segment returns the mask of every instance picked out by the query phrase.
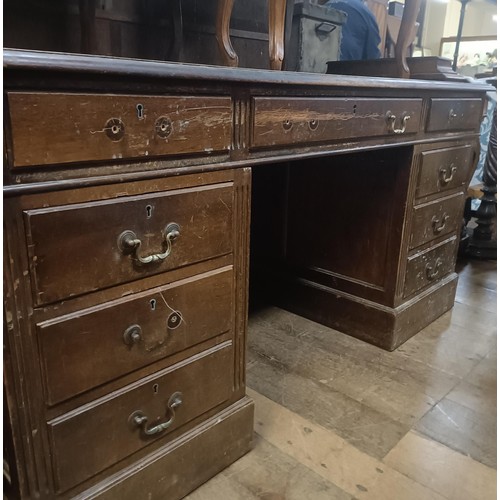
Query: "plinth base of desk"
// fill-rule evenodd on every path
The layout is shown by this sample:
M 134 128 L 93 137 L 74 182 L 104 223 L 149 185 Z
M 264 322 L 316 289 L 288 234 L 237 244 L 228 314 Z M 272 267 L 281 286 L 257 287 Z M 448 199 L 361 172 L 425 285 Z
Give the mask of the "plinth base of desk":
M 248 452 L 252 448 L 254 405 L 249 397 L 245 397 L 233 405 L 154 453 L 79 495 L 78 499 L 97 499 L 102 500 L 150 498 L 154 499 L 167 498 L 173 500 L 182 498 Z
M 323 286 L 306 280 L 298 279 L 287 282 L 282 291 L 283 300 L 278 305 L 292 312 L 387 350 L 392 351 L 453 307 L 458 277 L 455 272 L 417 296 L 395 308 L 388 307 Z

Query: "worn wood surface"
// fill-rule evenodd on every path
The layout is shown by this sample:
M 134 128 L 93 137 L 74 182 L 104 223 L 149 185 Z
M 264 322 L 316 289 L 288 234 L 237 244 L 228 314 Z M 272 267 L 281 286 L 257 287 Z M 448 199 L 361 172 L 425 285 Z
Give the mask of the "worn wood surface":
M 460 147 L 447 149 L 421 152 L 421 163 L 418 178 L 418 182 L 416 190 L 416 198 L 418 198 L 456 188 L 464 184 L 468 176 L 468 168 L 471 162 L 472 148 L 469 144 Z
M 465 99 L 457 102 L 451 99 L 431 99 L 430 110 L 428 122 L 426 127 L 428 131 L 447 130 L 476 130 L 483 111 L 483 105 L 481 101 L 477 99 Z
M 310 244 L 299 246 L 306 258 L 313 244 L 335 249 L 335 221 L 344 216 L 345 254 L 358 247 L 363 249 L 363 269 L 339 259 L 345 290 L 310 277 L 315 273 L 325 280 L 335 274 L 335 263 L 323 258 L 324 273 L 310 265 L 305 276 L 287 274 L 294 266 L 273 266 L 264 253 L 260 257 L 273 273 L 264 271 L 263 290 L 294 294 L 298 310 L 388 349 L 392 349 L 452 307 L 457 277 L 453 271 L 407 299 L 403 297 L 407 258 L 448 238 L 437 234 L 415 250 L 409 250 L 414 208 L 461 198 L 461 186 L 414 200 L 420 152 L 471 145 L 476 154 L 478 124 L 433 132 L 426 129 L 431 99 L 483 102 L 486 86 L 315 75 L 205 67 L 14 51 L 5 52 L 6 93 L 17 96 L 43 96 L 37 103 L 55 120 L 45 127 L 13 126 L 17 115 L 29 121 L 29 113 L 5 99 L 5 249 L 6 397 L 15 457 L 8 458 L 22 498 L 106 497 L 147 494 L 179 498 L 248 450 L 252 408 L 245 396 L 245 351 L 248 298 L 248 245 L 258 232 L 250 233 L 250 168 L 273 164 L 281 187 L 274 199 L 272 188 L 261 212 L 268 240 L 263 242 L 279 261 L 297 238 Z M 167 355 L 114 369 L 95 368 L 96 379 L 79 387 L 75 373 L 70 386 L 52 390 L 57 361 L 46 354 L 46 328 L 64 318 L 66 326 L 51 337 L 54 342 L 72 342 L 72 321 L 78 319 L 82 331 L 109 332 L 110 325 L 132 317 L 112 309 L 170 289 L 227 271 L 228 304 L 232 302 L 231 318 L 223 307 L 218 319 L 216 293 L 205 291 L 198 313 L 214 320 L 199 343 L 193 327 L 191 343 Z M 108 96 L 117 96 L 126 109 L 116 119 L 112 137 L 120 144 L 123 123 L 139 141 L 121 158 L 105 146 L 93 149 L 65 129 L 60 132 L 63 148 L 58 152 L 56 139 L 61 123 L 74 128 L 75 111 L 69 103 L 65 113 L 51 106 L 51 96 L 62 96 L 70 102 L 83 95 L 103 104 Z M 173 113 L 176 95 L 181 102 L 223 102 L 223 126 L 217 109 L 207 112 L 225 139 L 210 138 L 195 112 L 180 106 L 179 113 L 195 127 L 187 148 L 158 149 L 151 160 L 145 156 L 151 118 L 165 101 Z M 373 419 L 379 432 L 395 445 L 405 433 L 405 421 L 418 419 L 439 395 L 425 395 L 413 404 L 399 387 L 397 400 L 409 410 L 386 431 L 382 425 L 391 409 L 388 393 L 366 415 L 356 417 L 367 441 L 361 447 L 379 458 L 391 448 L 371 429 Z M 165 401 L 158 403 L 154 383 L 174 391 L 173 383 L 185 387 L 186 405 L 180 405 L 177 422 L 156 440 L 140 439 L 123 423 L 134 409 L 142 409 L 155 423 L 165 415 Z M 304 389 L 310 395 L 306 409 L 319 408 L 315 426 L 331 421 L 332 414 L 347 427 L 354 420 L 348 410 L 352 398 L 363 408 L 363 395 L 350 395 L 337 407 L 326 397 L 338 388 L 313 386 L 303 371 L 292 375 L 294 398 Z M 136 253 L 143 257 L 166 251 L 165 226 L 171 222 L 180 224 L 180 231 L 163 263 L 138 265 L 133 253 L 123 253 L 118 241 L 123 230 L 134 230 Z M 324 170 L 329 181 L 320 200 L 312 189 L 288 198 L 293 179 L 287 175 L 297 166 L 310 172 Z M 256 102 L 271 102 L 277 139 L 262 140 L 261 147 L 252 147 L 256 123 L 270 124 Z M 320 105 L 332 101 L 350 106 L 318 140 L 314 135 L 324 125 L 316 113 L 332 118 Z M 302 125 L 291 143 L 278 116 L 289 101 L 301 106 L 293 112 Z M 336 195 L 336 170 L 354 188 L 343 207 L 327 202 Z M 274 367 L 261 362 L 260 374 L 269 374 L 268 389 L 290 386 Z M 457 308 L 456 315 L 466 325 L 481 318 L 487 334 L 492 313 L 483 310 L 476 316 Z M 297 211 L 318 202 L 314 232 Z M 200 451 L 212 445 L 209 461 L 185 458 L 200 444 Z M 376 224 L 378 231 L 365 229 L 363 218 L 375 223 L 374 214 L 382 214 L 386 225 Z M 79 356 L 60 344 L 60 364 Z M 173 137 L 180 120 L 154 132 Z M 262 191 L 257 181 L 253 206 L 259 205 Z M 165 464 L 169 475 L 150 482 Z M 437 420 L 429 418 L 425 428 L 434 433 Z M 134 104 L 134 125 L 129 125 L 129 104 Z M 40 160 L 29 157 L 32 140 Z M 225 145 L 221 151 L 210 151 L 210 143 Z M 348 427 L 345 437 L 356 441 L 356 433 Z M 323 330 L 324 343 L 338 340 Z M 369 189 L 378 177 L 380 194 Z M 101 347 L 101 338 L 94 332 L 95 350 Z M 26 163 L 22 168 L 15 163 L 20 153 Z M 118 28 L 113 35 L 114 44 L 121 42 Z M 390 481 L 381 488 L 385 494 L 393 487 Z M 404 127 L 403 111 L 412 113 Z M 372 103 L 357 117 L 363 102 Z M 81 110 L 85 122 L 94 114 Z M 316 366 L 327 373 L 329 362 Z M 146 313 L 133 306 L 138 319 Z M 369 489 L 362 480 L 356 490 Z M 396 112 L 386 104 L 401 104 Z M 311 159 L 322 156 L 323 166 Z M 292 167 L 283 162 L 301 160 Z M 227 417 L 232 424 L 218 426 Z M 450 434 L 456 448 L 460 442 Z
M 36 324 L 44 360 L 48 403 L 52 405 L 158 360 L 232 330 L 233 292 L 233 270 L 227 267 L 137 294 Z M 126 331 L 135 327 L 140 328 L 137 340 L 127 340 Z M 210 302 L 204 300 L 207 295 L 211 297 Z
M 357 137 L 358 138 L 390 135 L 395 133 L 391 131 L 387 118 L 388 113 L 394 114 L 396 119 L 395 127 L 400 129 L 403 116 L 410 116 L 406 124 L 405 132 L 409 134 L 418 132 L 420 124 L 421 101 L 417 99 L 400 100 L 396 99 L 384 99 L 383 101 L 371 99 L 304 99 L 254 98 L 254 112 L 253 131 L 251 147 L 268 147 L 272 146 L 326 141 Z
M 30 210 L 26 211 L 27 240 L 32 266 L 31 270 L 37 304 L 44 304 L 133 280 L 229 253 L 234 249 L 231 233 L 233 213 L 232 200 L 232 187 L 229 183 L 113 200 L 106 200 Z M 170 223 L 177 223 L 180 228 L 178 237 L 171 241 L 171 253 L 162 261 L 139 265 L 132 253 L 123 251 L 119 244 L 120 235 L 126 231 L 132 231 L 141 242 L 137 255 L 144 257 L 166 252 L 166 229 Z
M 231 141 L 232 119 L 231 99 L 227 97 L 160 96 L 108 95 L 40 93 L 7 93 L 13 139 L 13 166 L 18 167 L 51 164 L 161 156 L 187 153 L 221 151 L 229 149 Z
M 168 432 L 146 437 L 141 429 L 128 419 L 135 412 L 140 411 L 148 417 L 147 426 L 149 428 L 167 421 L 172 417 L 166 405 L 173 393 L 182 393 L 182 403 L 175 411 L 175 419 L 168 429 L 170 431 L 188 423 L 196 417 L 229 399 L 231 392 L 231 372 L 232 344 L 228 342 L 164 370 L 159 371 L 156 375 L 137 382 L 75 411 L 48 422 L 49 432 L 53 447 L 53 457 L 56 474 L 56 487 L 58 492 L 63 492 L 128 456 L 142 447 L 148 446 L 153 449 L 168 440 Z

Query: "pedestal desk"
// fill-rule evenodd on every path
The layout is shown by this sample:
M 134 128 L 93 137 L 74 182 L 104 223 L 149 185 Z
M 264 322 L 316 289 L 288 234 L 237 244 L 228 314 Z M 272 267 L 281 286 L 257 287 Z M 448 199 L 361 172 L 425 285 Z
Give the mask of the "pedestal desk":
M 182 497 L 250 449 L 253 429 L 253 403 L 245 394 L 245 342 L 248 307 L 248 276 L 252 267 L 252 288 L 284 307 L 384 348 L 391 350 L 453 306 L 457 276 L 454 269 L 465 191 L 478 153 L 478 130 L 488 87 L 458 83 L 365 78 L 236 69 L 13 50 L 4 51 L 4 95 L 5 156 L 4 179 L 4 388 L 7 470 L 14 498 L 65 498 L 134 499 Z

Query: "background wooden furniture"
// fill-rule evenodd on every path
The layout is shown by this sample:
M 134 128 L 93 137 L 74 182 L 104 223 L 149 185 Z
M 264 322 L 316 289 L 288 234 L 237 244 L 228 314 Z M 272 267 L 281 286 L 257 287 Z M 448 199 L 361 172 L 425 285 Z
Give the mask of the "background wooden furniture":
M 254 407 L 245 393 L 245 342 L 248 299 L 248 247 L 252 238 L 252 289 L 266 290 L 275 303 L 390 350 L 453 306 L 457 277 L 454 266 L 465 186 L 474 162 L 486 86 L 457 83 L 380 79 L 209 67 L 38 52 L 8 50 L 4 52 L 4 119 L 6 138 L 4 178 L 5 399 L 8 473 L 13 490 L 22 498 L 180 498 L 250 449 Z M 250 173 L 253 177 L 253 221 L 250 229 Z M 352 186 L 348 196 L 339 195 L 341 185 Z

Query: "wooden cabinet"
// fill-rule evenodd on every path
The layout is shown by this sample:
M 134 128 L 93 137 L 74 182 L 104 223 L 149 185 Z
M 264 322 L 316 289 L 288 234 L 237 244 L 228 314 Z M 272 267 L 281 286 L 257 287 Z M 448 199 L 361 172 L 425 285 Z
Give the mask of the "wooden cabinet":
M 453 306 L 457 276 L 454 267 L 464 194 L 477 154 L 479 123 L 487 86 L 442 82 L 380 79 L 220 68 L 50 53 L 6 50 L 5 58 L 4 271 L 4 386 L 7 474 L 14 499 L 180 499 L 248 451 L 252 445 L 253 403 L 245 394 L 245 344 L 248 307 L 249 245 L 252 240 L 253 280 L 262 278 L 264 294 L 276 304 L 387 349 L 393 349 Z
M 46 460 L 51 474 L 38 473 L 38 495 L 44 498 L 92 497 L 90 490 L 104 491 L 139 473 L 145 459 L 168 460 L 168 455 L 178 456 L 180 445 L 194 441 L 200 450 L 184 466 L 192 471 L 180 489 L 173 476 L 165 482 L 157 494 L 183 496 L 208 477 L 194 472 L 210 460 L 213 474 L 249 450 L 252 438 L 252 404 L 245 395 L 244 364 L 247 256 L 248 210 L 240 210 L 248 203 L 249 170 L 239 169 L 133 183 L 112 184 L 104 188 L 73 189 L 11 198 L 5 205 L 11 221 L 6 233 L 10 255 L 22 268 L 23 292 L 8 280 L 8 297 L 17 303 L 7 306 L 7 314 L 21 315 L 27 321 L 22 332 L 8 319 L 9 327 L 24 337 L 18 354 L 15 340 L 8 341 L 12 372 L 7 373 L 7 396 L 9 405 L 18 405 L 21 394 L 10 385 L 23 378 L 28 384 L 23 391 L 31 409 L 26 422 L 13 420 L 13 426 L 25 424 L 37 434 L 35 459 Z M 236 440 L 212 449 L 213 437 L 238 421 Z M 33 498 L 34 483 L 25 486 L 24 497 Z M 13 273 L 21 272 L 21 268 L 11 267 Z M 16 230 L 25 228 L 20 238 Z M 22 367 L 29 358 L 30 368 Z

